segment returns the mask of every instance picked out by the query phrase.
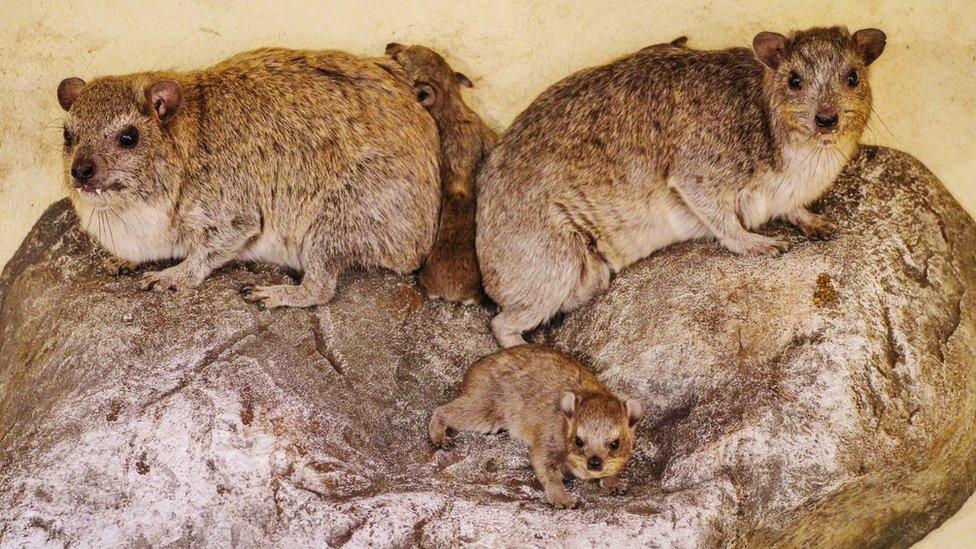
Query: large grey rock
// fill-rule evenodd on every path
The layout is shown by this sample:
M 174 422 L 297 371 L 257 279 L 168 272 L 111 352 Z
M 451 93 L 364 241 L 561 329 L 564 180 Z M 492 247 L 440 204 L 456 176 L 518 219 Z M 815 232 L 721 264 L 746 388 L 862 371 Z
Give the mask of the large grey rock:
M 587 502 L 581 510 L 554 511 L 543 504 L 523 447 L 506 437 L 462 436 L 454 451 L 434 451 L 425 440 L 425 423 L 432 408 L 452 396 L 465 367 L 494 349 L 486 311 L 424 300 L 409 277 L 358 273 L 342 279 L 335 303 L 315 310 L 262 311 L 238 298 L 240 285 L 285 280 L 286 275 L 271 267 L 229 267 L 194 291 L 175 296 L 140 292 L 134 277 L 109 278 L 66 202 L 51 207 L 0 277 L 0 543 L 7 545 L 367 545 L 535 544 L 720 546 L 761 544 L 906 545 L 933 528 L 962 504 L 976 480 L 976 227 L 933 176 L 907 154 L 865 147 L 821 206 L 842 228 L 829 243 L 806 242 L 781 225 L 769 230 L 792 235 L 793 249 L 780 259 L 736 257 L 712 242 L 685 243 L 663 251 L 620 274 L 608 292 L 563 322 L 533 335 L 585 359 L 613 388 L 643 399 L 650 409 L 628 477 L 632 488 L 624 497 L 606 497 L 592 484 L 574 481 L 571 488 Z

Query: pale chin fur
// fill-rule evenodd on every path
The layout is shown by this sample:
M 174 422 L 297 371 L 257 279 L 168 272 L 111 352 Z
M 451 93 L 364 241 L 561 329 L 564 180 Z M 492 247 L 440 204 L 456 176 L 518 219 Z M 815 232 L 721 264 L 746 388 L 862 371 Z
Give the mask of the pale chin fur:
M 71 193 L 71 198 L 82 229 L 96 239 L 101 246 L 117 258 L 136 263 L 185 257 L 185 247 L 181 243 L 172 221 L 170 204 L 164 200 L 153 203 L 139 203 L 128 207 L 112 203 L 112 190 L 103 190 L 102 193 L 83 193 L 76 191 Z

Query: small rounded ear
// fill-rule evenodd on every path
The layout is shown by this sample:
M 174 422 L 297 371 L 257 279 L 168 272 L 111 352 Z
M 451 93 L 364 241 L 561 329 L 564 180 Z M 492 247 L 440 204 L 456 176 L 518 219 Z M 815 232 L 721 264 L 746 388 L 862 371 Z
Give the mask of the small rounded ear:
M 160 121 L 165 124 L 173 117 L 179 108 L 181 103 L 181 92 L 180 87 L 176 82 L 165 80 L 154 84 L 146 91 L 147 99 L 150 103 L 157 114 Z
M 386 45 L 385 54 L 392 57 L 396 55 L 402 51 L 405 47 L 398 43 L 390 43 Z
M 561 409 L 567 418 L 571 418 L 575 412 L 576 400 L 576 394 L 570 391 L 565 391 L 561 398 L 560 405 Z
M 885 48 L 886 44 L 886 36 L 884 32 L 876 28 L 860 29 L 854 33 L 851 38 L 856 52 L 862 57 L 865 66 L 869 65 L 881 55 Z
M 455 76 L 459 84 L 466 87 L 471 88 L 475 87 L 473 83 L 467 76 L 460 72 L 455 72 Z
M 433 87 L 428 84 L 418 84 L 414 86 L 414 92 L 417 99 L 423 107 L 430 108 L 434 103 L 436 99 L 436 93 Z
M 644 411 L 641 402 L 635 399 L 628 399 L 625 404 L 628 416 L 628 423 L 631 428 L 643 417 Z
M 76 77 L 73 77 L 62 80 L 57 89 L 57 93 L 58 101 L 63 110 L 68 111 L 79 95 L 86 83 L 81 79 Z
M 789 42 L 787 38 L 780 34 L 772 32 L 761 32 L 755 36 L 753 43 L 753 47 L 755 54 L 759 60 L 770 68 L 775 69 L 782 63 L 785 58 Z

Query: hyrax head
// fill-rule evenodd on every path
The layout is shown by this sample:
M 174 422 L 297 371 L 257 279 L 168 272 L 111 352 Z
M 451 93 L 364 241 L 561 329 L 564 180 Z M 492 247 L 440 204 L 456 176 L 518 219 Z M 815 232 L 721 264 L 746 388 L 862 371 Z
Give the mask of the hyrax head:
M 843 27 L 818 28 L 797 32 L 788 37 L 772 32 L 761 32 L 754 38 L 753 49 L 758 58 L 767 68 L 765 89 L 770 101 L 773 116 L 778 116 L 789 133 L 828 145 L 841 138 L 857 140 L 866 125 L 871 109 L 872 94 L 868 81 L 868 66 L 884 52 L 886 35 L 879 29 L 863 29 L 851 34 Z
M 57 91 L 58 102 L 67 113 L 63 135 L 64 182 L 71 197 L 85 200 L 97 207 L 118 207 L 137 200 L 144 200 L 161 192 L 161 184 L 156 175 L 157 163 L 161 161 L 164 129 L 179 109 L 181 98 L 179 86 L 174 81 L 152 79 L 148 76 L 98 78 L 87 84 L 78 77 L 62 80 Z
M 566 467 L 576 477 L 582 479 L 597 479 L 618 474 L 626 464 L 633 451 L 635 439 L 635 427 L 643 414 L 643 407 L 639 401 L 631 399 L 624 402 L 610 395 L 601 393 L 582 393 L 566 392 L 562 395 L 560 406 L 566 418 L 566 446 L 567 450 Z
M 414 91 L 419 102 L 428 109 L 441 104 L 448 97 L 460 96 L 460 86 L 473 87 L 472 81 L 462 73 L 454 71 L 446 61 L 439 54 L 428 48 L 421 46 L 405 46 L 395 43 L 391 43 L 386 46 L 386 55 L 392 58 L 403 67 L 408 76 L 414 84 Z

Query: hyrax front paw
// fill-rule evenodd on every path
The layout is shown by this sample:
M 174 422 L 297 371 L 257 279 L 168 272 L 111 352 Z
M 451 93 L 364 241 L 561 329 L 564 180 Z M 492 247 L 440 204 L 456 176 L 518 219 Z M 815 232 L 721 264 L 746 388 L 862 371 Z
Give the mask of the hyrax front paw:
M 103 265 L 107 273 L 111 276 L 115 277 L 129 275 L 135 272 L 138 265 L 136 263 L 113 257 L 108 257 L 103 261 Z
M 810 214 L 808 218 L 801 221 L 796 219 L 794 223 L 807 238 L 814 240 L 827 240 L 836 230 L 836 226 L 822 215 L 816 214 Z
M 202 282 L 198 278 L 194 277 L 179 265 L 159 271 L 145 272 L 141 278 L 141 286 L 143 290 L 168 291 L 178 291 L 196 287 Z
M 613 476 L 600 479 L 600 486 L 605 489 L 610 495 L 619 495 L 625 493 L 628 487 L 627 483 L 617 476 Z
M 578 498 L 572 496 L 563 488 L 561 489 L 557 489 L 547 490 L 546 494 L 548 502 L 556 509 L 571 509 L 576 507 L 579 503 Z
M 433 414 L 429 423 L 428 430 L 429 438 L 434 445 L 440 448 L 448 448 L 452 443 L 457 431 L 447 425 L 444 417 L 445 413 L 442 408 L 437 408 Z
M 749 233 L 748 238 L 738 242 L 726 244 L 729 249 L 737 253 L 754 257 L 761 256 L 777 256 L 786 251 L 789 246 L 787 242 L 774 238 L 752 233 Z

